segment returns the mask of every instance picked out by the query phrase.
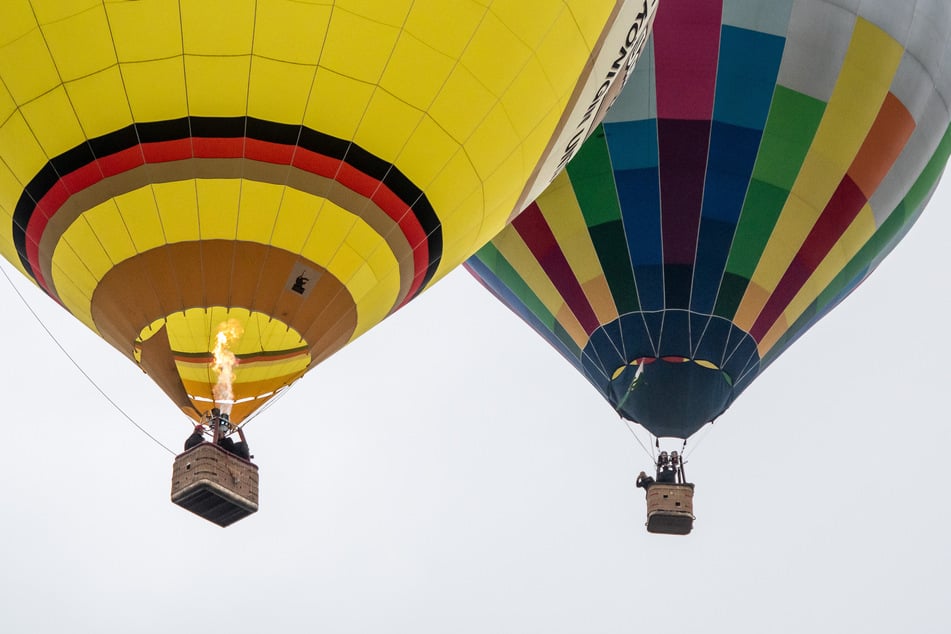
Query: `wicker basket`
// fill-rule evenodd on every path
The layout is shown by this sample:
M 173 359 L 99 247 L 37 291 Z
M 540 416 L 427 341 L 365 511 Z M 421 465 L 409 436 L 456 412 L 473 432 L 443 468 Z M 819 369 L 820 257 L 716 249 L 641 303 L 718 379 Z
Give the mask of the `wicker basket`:
M 171 492 L 172 502 L 222 527 L 227 526 L 257 511 L 258 507 L 258 467 L 252 463 L 226 451 L 211 443 L 203 443 L 178 455 L 174 461 Z
M 694 485 L 690 483 L 683 484 L 675 483 L 654 483 L 647 489 L 647 532 L 668 534 L 685 535 L 691 532 L 694 520 L 692 503 L 694 490 Z

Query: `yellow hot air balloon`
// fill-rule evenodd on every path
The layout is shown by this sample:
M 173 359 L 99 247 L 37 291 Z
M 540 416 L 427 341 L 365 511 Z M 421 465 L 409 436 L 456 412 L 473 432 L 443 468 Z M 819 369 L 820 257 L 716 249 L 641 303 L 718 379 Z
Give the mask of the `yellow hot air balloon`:
M 0 211 L 8 231 L 0 232 L 1 253 L 61 305 L 149 374 L 177 405 L 196 421 L 215 404 L 231 407 L 235 423 L 246 418 L 279 390 L 419 294 L 488 240 L 550 181 L 598 120 L 634 59 L 650 27 L 656 0 L 501 0 L 361 0 L 357 1 L 249 0 L 5 0 L 0 8 Z M 231 394 L 216 394 L 212 354 L 222 324 L 237 325 L 226 342 L 237 361 Z

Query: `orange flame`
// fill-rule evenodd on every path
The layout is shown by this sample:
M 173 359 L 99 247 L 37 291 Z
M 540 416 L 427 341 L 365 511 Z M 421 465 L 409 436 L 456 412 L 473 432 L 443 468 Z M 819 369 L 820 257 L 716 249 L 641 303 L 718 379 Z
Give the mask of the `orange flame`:
M 213 389 L 213 396 L 217 404 L 223 413 L 230 414 L 234 399 L 233 384 L 236 377 L 235 367 L 238 363 L 237 357 L 230 349 L 231 344 L 239 338 L 244 332 L 241 323 L 233 318 L 219 324 L 214 347 L 212 351 L 215 360 L 210 364 L 217 376 L 217 382 Z

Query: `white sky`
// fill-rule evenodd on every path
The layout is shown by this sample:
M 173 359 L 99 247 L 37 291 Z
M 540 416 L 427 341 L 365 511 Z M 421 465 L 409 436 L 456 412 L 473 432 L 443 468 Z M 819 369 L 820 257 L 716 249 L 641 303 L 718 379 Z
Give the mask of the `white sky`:
M 0 493 L 0 631 L 9 633 L 218 631 L 233 634 L 272 632 L 502 633 L 741 632 L 950 632 L 947 468 L 941 462 L 948 443 L 949 269 L 951 178 L 904 242 L 867 282 L 769 368 L 689 453 L 688 477 L 697 483 L 695 532 L 686 538 L 650 535 L 644 531 L 644 495 L 632 478 L 650 462 L 612 410 L 567 363 L 461 270 L 311 373 L 246 429 L 261 472 L 261 511 L 223 531 L 168 501 L 172 457 L 130 424 L 77 371 L 0 278 L 3 421 Z M 178 451 L 191 425 L 137 369 L 20 279 L 16 279 L 58 338 L 110 397 L 166 445 Z

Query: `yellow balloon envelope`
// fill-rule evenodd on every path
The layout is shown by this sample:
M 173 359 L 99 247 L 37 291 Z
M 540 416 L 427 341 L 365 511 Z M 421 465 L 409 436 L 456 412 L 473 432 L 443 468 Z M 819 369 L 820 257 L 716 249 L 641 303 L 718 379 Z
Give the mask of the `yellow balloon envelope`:
M 285 386 L 420 293 L 485 243 L 553 178 L 599 119 L 632 64 L 650 28 L 656 0 L 444 1 L 159 0 L 115 1 L 5 0 L 0 8 L 0 211 L 8 231 L 0 232 L 1 253 L 66 309 L 145 370 L 179 407 L 195 419 L 225 397 L 234 421 L 241 421 Z M 225 342 L 238 361 L 231 394 L 216 394 L 212 352 L 223 327 L 231 327 Z

